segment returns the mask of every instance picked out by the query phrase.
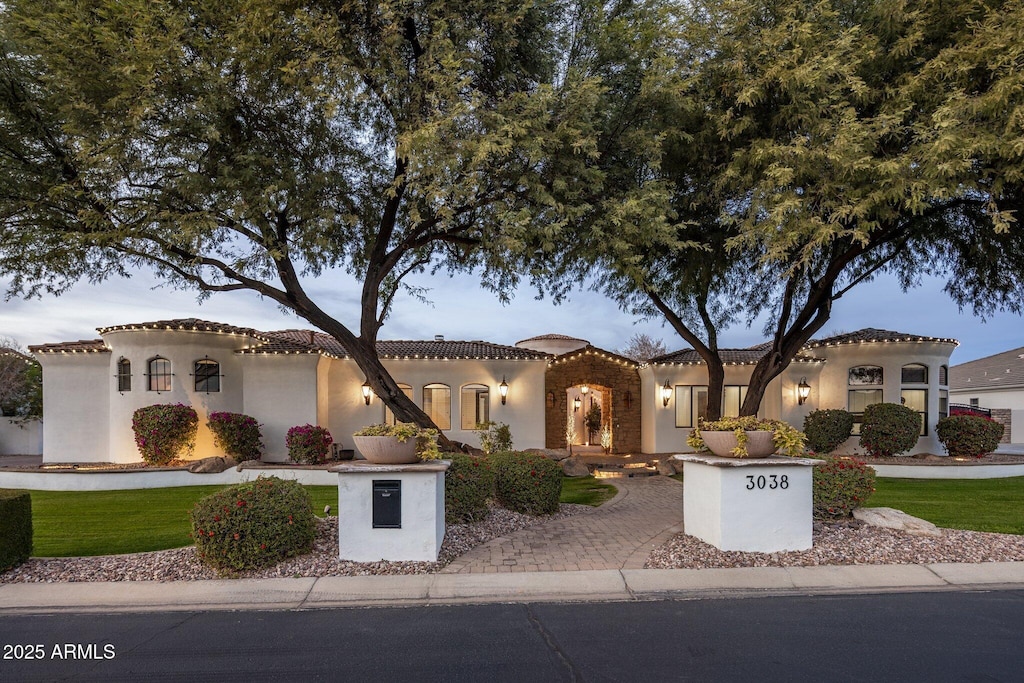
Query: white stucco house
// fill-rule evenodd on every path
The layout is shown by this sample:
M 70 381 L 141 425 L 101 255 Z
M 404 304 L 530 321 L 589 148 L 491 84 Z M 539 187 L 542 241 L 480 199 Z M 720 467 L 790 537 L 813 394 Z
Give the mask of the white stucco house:
M 267 462 L 286 460 L 285 435 L 290 427 L 311 422 L 326 427 L 343 448 L 352 448 L 351 433 L 366 425 L 394 419 L 376 396 L 363 397 L 364 374 L 331 336 L 307 330 L 263 331 L 189 318 L 99 328 L 99 339 L 32 346 L 31 350 L 43 367 L 44 424 L 43 443 L 44 462 L 138 462 L 131 425 L 134 410 L 155 403 L 184 403 L 195 407 L 201 423 L 193 457 L 221 455 L 205 422 L 210 411 L 248 413 L 262 423 Z M 540 335 L 508 346 L 482 341 L 380 341 L 377 346 L 382 362 L 402 388 L 453 440 L 478 445 L 477 424 L 489 420 L 509 424 L 516 448 L 564 447 L 566 421 L 576 419 L 580 444 L 596 438 L 582 429 L 583 416 L 595 405 L 601 408 L 602 424 L 612 429 L 614 451 L 656 453 L 686 451 L 685 439 L 706 406 L 706 371 L 693 350 L 682 350 L 640 364 L 567 335 Z M 957 341 L 868 329 L 811 342 L 782 376 L 773 381 L 761 407 L 762 416 L 782 419 L 801 427 L 805 415 L 816 408 L 845 408 L 857 413 L 874 401 L 903 402 L 922 414 L 922 435 L 915 452 L 942 453 L 933 426 L 948 407 L 947 366 Z M 760 349 L 723 350 L 727 365 L 724 413 L 736 415 Z M 800 401 L 798 386 L 810 387 L 807 399 Z

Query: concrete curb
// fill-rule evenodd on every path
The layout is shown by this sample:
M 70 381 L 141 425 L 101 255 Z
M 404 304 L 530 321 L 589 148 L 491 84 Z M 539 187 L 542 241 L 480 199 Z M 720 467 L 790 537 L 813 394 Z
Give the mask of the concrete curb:
M 50 613 L 245 610 L 297 610 L 344 607 L 501 603 L 634 601 L 658 599 L 705 599 L 725 597 L 794 594 L 905 592 L 948 590 L 1024 590 L 1024 562 L 972 564 L 872 565 L 771 568 L 691 569 L 639 569 L 459 575 L 449 574 L 160 582 L 118 582 L 34 584 L 0 584 L 0 613 Z

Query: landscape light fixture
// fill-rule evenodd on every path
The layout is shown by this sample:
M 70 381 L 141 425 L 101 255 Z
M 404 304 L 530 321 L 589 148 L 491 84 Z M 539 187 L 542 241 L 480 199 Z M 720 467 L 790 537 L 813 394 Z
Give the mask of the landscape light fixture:
M 663 403 L 663 407 L 667 407 L 669 403 L 672 393 L 672 388 L 669 381 L 667 379 L 661 389 L 661 395 Z
M 505 405 L 507 397 L 508 391 L 508 384 L 504 375 L 502 381 L 499 386 L 499 391 L 502 405 Z
M 798 405 L 803 405 L 809 396 L 811 387 L 807 382 L 806 377 L 802 377 L 797 387 L 798 399 Z
M 370 385 L 366 379 L 362 385 L 362 393 L 364 400 L 366 406 L 370 405 L 371 397 L 371 389 Z

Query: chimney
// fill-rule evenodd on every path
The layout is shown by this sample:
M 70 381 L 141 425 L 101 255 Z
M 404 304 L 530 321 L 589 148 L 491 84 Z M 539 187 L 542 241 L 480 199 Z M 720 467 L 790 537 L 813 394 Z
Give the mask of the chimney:
M 315 345 L 315 333 L 312 329 L 308 331 L 309 337 L 309 342 L 310 346 Z
M 441 342 L 445 341 L 444 335 L 439 334 L 435 335 L 434 340 L 436 342 Z

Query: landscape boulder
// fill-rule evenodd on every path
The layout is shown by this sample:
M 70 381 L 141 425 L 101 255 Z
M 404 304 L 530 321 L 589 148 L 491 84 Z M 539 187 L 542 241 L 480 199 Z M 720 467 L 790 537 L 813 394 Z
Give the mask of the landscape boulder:
M 562 470 L 565 475 L 569 477 L 580 477 L 589 476 L 590 472 L 586 463 L 576 456 L 572 456 L 561 461 Z
M 220 473 L 231 467 L 234 467 L 237 463 L 233 458 L 227 457 L 214 456 L 205 458 L 192 462 L 188 467 L 188 471 L 194 473 Z
M 936 537 L 941 536 L 941 531 L 931 522 L 909 515 L 902 511 L 896 509 L 883 507 L 871 508 L 860 507 L 853 511 L 853 517 L 871 526 L 897 530 L 913 535 Z

